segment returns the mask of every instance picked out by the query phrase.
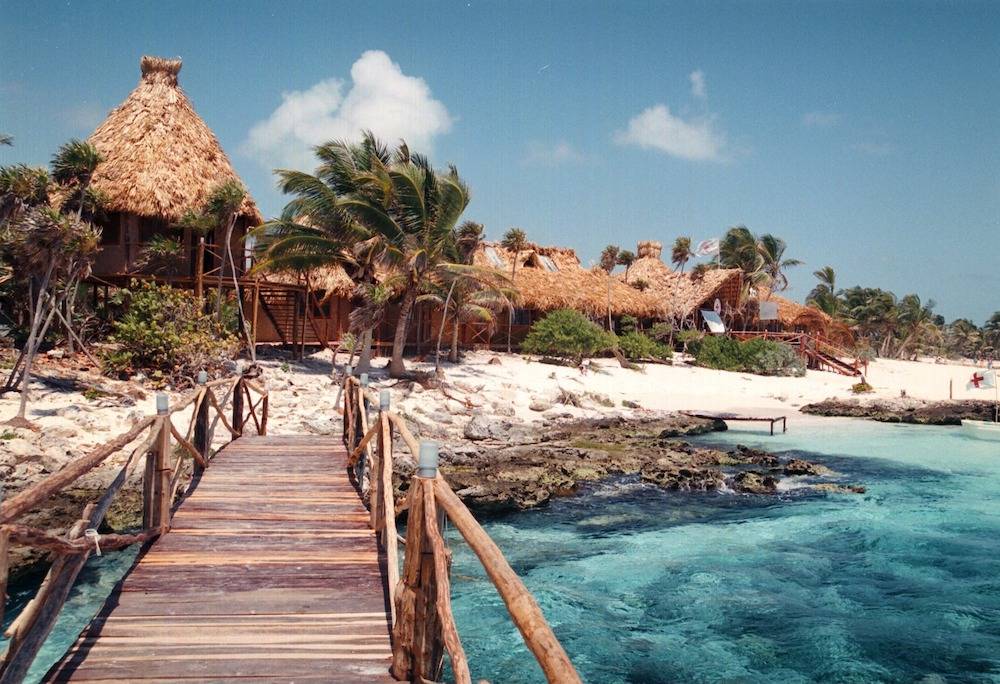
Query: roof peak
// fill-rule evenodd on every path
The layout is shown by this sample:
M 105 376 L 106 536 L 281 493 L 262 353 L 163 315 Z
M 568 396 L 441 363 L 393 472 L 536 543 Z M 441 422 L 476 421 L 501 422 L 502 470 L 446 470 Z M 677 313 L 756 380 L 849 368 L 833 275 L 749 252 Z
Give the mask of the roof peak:
M 169 59 L 155 56 L 143 55 L 140 61 L 140 68 L 143 81 L 151 83 L 165 83 L 169 85 L 177 85 L 178 80 L 177 75 L 181 68 L 182 62 L 181 58 L 173 59 Z

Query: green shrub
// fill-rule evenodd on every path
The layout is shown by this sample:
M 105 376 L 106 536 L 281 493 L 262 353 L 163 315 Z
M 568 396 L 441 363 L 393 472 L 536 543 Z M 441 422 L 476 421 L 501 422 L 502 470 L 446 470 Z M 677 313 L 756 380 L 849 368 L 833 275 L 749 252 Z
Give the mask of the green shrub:
M 632 360 L 648 358 L 665 359 L 672 357 L 672 351 L 665 345 L 661 344 L 639 332 L 631 332 L 618 336 L 618 348 L 626 358 Z
M 780 343 L 762 339 L 754 339 L 743 342 L 725 336 L 710 336 L 701 339 L 695 352 L 696 363 L 701 366 L 728 371 L 745 372 L 763 375 L 792 376 L 803 376 L 806 370 L 805 363 L 791 347 Z
M 136 288 L 134 281 L 131 289 L 122 292 L 127 311 L 115 321 L 111 340 L 116 345 L 104 355 L 106 370 L 120 375 L 140 370 L 151 371 L 153 376 L 168 379 L 193 375 L 202 369 L 210 370 L 218 368 L 238 351 L 238 341 L 203 310 L 203 303 L 191 293 L 164 285 L 145 283 Z
M 579 362 L 584 358 L 609 350 L 614 347 L 614 337 L 580 313 L 574 310 L 563 309 L 551 312 L 532 326 L 522 345 L 522 350 L 528 353 L 551 356 L 568 359 Z
M 863 380 L 851 386 L 851 391 L 855 394 L 862 394 L 874 392 L 874 389 L 867 381 Z
M 638 331 L 638 320 L 634 317 L 630 315 L 623 315 L 619 321 L 619 329 L 622 334 L 632 333 Z
M 681 344 L 684 352 L 697 356 L 701 343 L 705 336 L 701 331 L 694 329 L 685 329 L 676 332 L 674 339 L 676 343 Z

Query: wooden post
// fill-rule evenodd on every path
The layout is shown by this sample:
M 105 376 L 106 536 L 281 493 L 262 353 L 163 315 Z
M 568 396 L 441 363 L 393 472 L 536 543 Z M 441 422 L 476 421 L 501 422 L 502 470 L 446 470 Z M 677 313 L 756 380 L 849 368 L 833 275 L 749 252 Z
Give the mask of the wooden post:
M 267 426 L 269 406 L 269 395 L 264 395 L 261 405 L 262 411 L 260 422 L 260 428 L 258 434 L 261 436 L 266 436 L 267 432 Z
M 251 342 L 252 346 L 252 358 L 256 358 L 256 351 L 258 322 L 259 316 L 260 292 L 260 287 L 259 278 L 254 280 L 254 293 L 252 317 L 252 338 Z
M 198 247 L 196 253 L 195 278 L 195 294 L 196 298 L 201 299 L 204 293 L 204 268 L 205 246 L 205 239 L 203 235 L 199 240 Z
M 195 407 L 196 414 L 193 438 L 193 445 L 207 462 L 210 454 L 209 431 L 209 402 L 206 394 L 209 390 L 205 387 L 207 380 L 207 374 L 203 371 L 198 374 L 198 384 L 201 389 L 201 393 Z M 205 469 L 196 461 L 194 465 L 194 475 L 198 477 Z
M 433 497 L 434 480 L 437 475 L 437 445 L 426 442 L 421 444 L 417 471 L 411 481 L 407 531 L 407 540 L 403 574 L 398 595 L 396 612 L 397 620 L 393 630 L 394 651 L 391 672 L 395 678 L 408 681 L 439 680 L 443 664 L 444 644 L 441 621 L 437 609 L 437 583 L 433 544 L 426 528 L 425 503 L 428 497 Z M 440 531 L 443 526 L 443 511 L 438 510 L 433 517 Z
M 9 547 L 9 531 L 5 530 L 0 530 L 0 624 L 2 624 L 5 611 L 7 595 L 6 591 L 9 568 L 9 559 L 8 555 Z
M 242 367 L 237 369 L 240 376 L 233 390 L 232 399 L 232 425 L 237 437 L 242 436 L 244 423 L 243 418 L 243 408 L 244 390 L 242 373 L 243 373 Z
M 292 346 L 293 358 L 300 358 L 298 350 L 298 341 L 300 334 L 299 330 L 300 320 L 300 292 L 296 289 L 294 297 L 293 315 L 292 338 Z

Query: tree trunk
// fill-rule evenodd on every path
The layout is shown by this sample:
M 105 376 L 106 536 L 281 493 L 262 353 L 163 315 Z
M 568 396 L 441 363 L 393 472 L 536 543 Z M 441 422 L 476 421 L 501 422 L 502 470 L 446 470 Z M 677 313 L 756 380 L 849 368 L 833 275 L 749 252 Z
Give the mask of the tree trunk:
M 368 329 L 361 332 L 359 344 L 360 347 L 358 363 L 355 371 L 357 374 L 370 372 L 371 368 L 372 344 L 373 333 L 372 329 Z
M 459 344 L 459 323 L 457 316 L 453 322 L 451 348 L 449 354 L 449 361 L 456 364 L 459 360 L 459 352 L 458 348 Z
M 234 215 L 228 220 L 224 240 L 222 262 L 219 266 L 219 272 L 217 282 L 216 318 L 221 324 L 221 318 L 223 291 L 224 271 L 227 263 L 231 258 L 231 238 L 235 223 L 236 216 Z
M 48 299 L 47 294 L 49 284 L 54 268 L 54 259 L 50 263 L 48 269 L 39 286 L 34 312 L 32 318 L 31 330 L 26 347 L 24 372 L 21 383 L 21 393 L 17 418 L 22 421 L 26 420 L 26 410 L 29 392 L 30 376 L 35 353 L 41 342 L 39 333 L 42 326 L 42 313 L 45 301 Z M 53 306 L 58 306 L 58 302 L 53 302 Z
M 440 359 L 441 353 L 441 346 L 444 329 L 447 319 L 448 310 L 457 280 L 455 277 L 452 281 L 444 304 L 441 321 L 437 338 L 435 357 L 435 375 L 439 376 L 441 373 Z
M 612 278 L 610 270 L 608 273 L 607 294 L 607 310 L 608 330 L 613 332 L 613 325 L 611 311 L 611 298 Z
M 403 359 L 403 354 L 406 342 L 409 322 L 416 296 L 415 288 L 411 286 L 405 293 L 401 303 L 394 335 L 392 354 L 389 366 L 389 377 L 402 377 L 407 373 Z

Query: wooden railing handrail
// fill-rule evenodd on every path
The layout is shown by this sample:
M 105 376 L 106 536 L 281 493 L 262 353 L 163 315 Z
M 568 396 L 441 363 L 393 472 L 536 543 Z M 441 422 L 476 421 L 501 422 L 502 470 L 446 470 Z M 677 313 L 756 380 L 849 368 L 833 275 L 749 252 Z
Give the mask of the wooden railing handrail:
M 416 461 L 421 447 L 401 416 L 380 407 L 377 420 L 368 425 L 366 392 L 357 379 L 348 375 L 342 383 L 344 438 L 349 453 L 348 467 L 355 473 L 359 492 L 364 498 L 366 481 L 372 523 L 387 557 L 387 582 L 392 612 L 393 677 L 404 681 L 436 681 L 440 677 L 444 652 L 448 654 L 457 684 L 471 684 L 471 673 L 452 613 L 450 594 L 450 558 L 441 529 L 446 515 L 479 559 L 504 602 L 513 621 L 549 682 L 581 682 L 580 678 L 530 592 L 511 567 L 500 550 L 439 473 L 433 478 L 411 477 L 407 506 L 397 509 L 392 486 L 392 433 L 394 428 Z M 408 510 L 406 554 L 401 577 L 398 565 L 398 536 L 395 523 L 396 510 Z M 376 449 L 370 449 L 377 436 Z
M 268 392 L 241 374 L 233 378 L 224 378 L 198 385 L 194 391 L 155 415 L 144 417 L 130 429 L 69 463 L 58 471 L 0 504 L 0 620 L 5 609 L 9 546 L 13 543 L 51 551 L 54 559 L 36 594 L 4 632 L 10 640 L 0 666 L 0 684 L 22 681 L 53 626 L 86 559 L 95 549 L 111 550 L 151 540 L 169 530 L 175 498 L 181 482 L 186 457 L 193 459 L 195 473 L 210 466 L 215 425 L 221 418 L 233 438 L 239 436 L 249 420 L 253 419 L 259 434 L 265 434 L 268 409 Z M 147 437 L 132 451 L 98 501 L 87 505 L 81 517 L 65 537 L 40 528 L 17 524 L 16 520 L 139 439 L 144 433 Z M 142 531 L 135 534 L 97 535 L 96 530 L 104 519 L 113 499 L 144 454 Z M 189 426 L 183 431 L 173 423 L 173 417 L 190 406 L 192 410 Z M 256 404 L 250 403 L 249 412 L 244 416 L 242 397 L 251 398 L 251 390 L 261 395 Z M 233 421 L 226 421 L 223 408 L 232 396 Z M 216 397 L 214 388 L 229 386 L 221 402 Z M 209 407 L 216 410 L 216 420 L 209 424 Z M 175 452 L 171 438 L 180 449 Z

